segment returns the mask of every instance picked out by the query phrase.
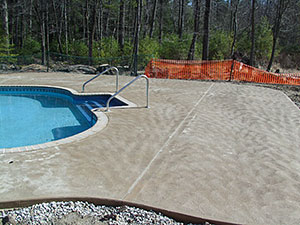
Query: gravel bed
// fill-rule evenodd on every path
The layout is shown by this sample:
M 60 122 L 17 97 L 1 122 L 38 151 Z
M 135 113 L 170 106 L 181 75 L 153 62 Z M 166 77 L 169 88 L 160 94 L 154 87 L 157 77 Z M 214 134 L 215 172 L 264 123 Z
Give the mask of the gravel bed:
M 77 201 L 75 202 L 70 201 L 66 202 L 57 202 L 43 203 L 24 208 L 0 210 L 0 217 L 3 225 L 14 224 L 27 225 L 50 224 L 60 225 L 65 224 L 71 225 L 95 224 L 99 225 L 110 224 L 184 224 L 178 222 L 159 213 L 138 208 L 126 206 L 115 207 L 105 206 L 96 206 L 93 204 L 87 202 Z M 202 223 L 205 225 L 209 225 L 209 223 Z

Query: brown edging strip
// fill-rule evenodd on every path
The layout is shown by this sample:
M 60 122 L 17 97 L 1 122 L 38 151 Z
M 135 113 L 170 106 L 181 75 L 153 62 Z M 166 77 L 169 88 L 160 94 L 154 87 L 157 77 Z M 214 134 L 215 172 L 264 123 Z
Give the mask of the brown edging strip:
M 98 205 L 115 206 L 113 207 L 126 205 L 128 206 L 135 207 L 147 210 L 151 210 L 155 212 L 160 213 L 173 219 L 179 222 L 188 223 L 192 223 L 197 224 L 207 222 L 217 225 L 238 225 L 238 224 L 219 221 L 197 217 L 192 216 L 164 209 L 158 208 L 136 203 L 125 201 L 110 199 L 101 198 L 87 197 L 60 197 L 56 198 L 32 199 L 15 201 L 10 201 L 0 202 L 0 209 L 5 209 L 16 208 L 27 207 L 32 205 L 41 203 L 45 202 L 58 201 L 84 201 Z

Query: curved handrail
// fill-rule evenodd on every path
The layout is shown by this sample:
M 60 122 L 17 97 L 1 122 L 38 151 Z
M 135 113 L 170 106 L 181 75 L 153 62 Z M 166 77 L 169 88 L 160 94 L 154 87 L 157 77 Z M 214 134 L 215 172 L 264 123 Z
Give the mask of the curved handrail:
M 146 108 L 149 108 L 149 78 L 145 75 L 140 75 L 138 76 L 129 82 L 125 85 L 118 91 L 109 98 L 106 104 L 106 111 L 109 111 L 109 104 L 111 100 L 125 89 L 137 80 L 141 78 L 145 78 L 146 80 Z
M 116 70 L 117 74 L 116 75 L 116 93 L 118 90 L 119 83 L 118 85 L 119 79 L 119 70 L 115 67 L 111 67 L 103 71 L 87 81 L 82 85 L 82 91 L 83 93 L 86 85 L 87 84 L 101 75 L 109 71 L 110 70 Z

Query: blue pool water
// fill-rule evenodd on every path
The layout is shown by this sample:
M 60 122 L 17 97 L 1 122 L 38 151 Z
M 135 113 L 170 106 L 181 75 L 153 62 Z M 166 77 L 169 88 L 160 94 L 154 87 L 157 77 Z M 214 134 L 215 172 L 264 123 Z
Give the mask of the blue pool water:
M 0 87 L 0 148 L 8 148 L 39 144 L 65 138 L 77 134 L 86 130 L 93 126 L 96 122 L 97 118 L 91 111 L 92 108 L 101 107 L 106 101 L 109 96 L 74 96 L 68 91 L 61 89 L 50 88 L 18 87 L 13 88 L 7 87 Z M 119 105 L 116 99 L 113 104 Z

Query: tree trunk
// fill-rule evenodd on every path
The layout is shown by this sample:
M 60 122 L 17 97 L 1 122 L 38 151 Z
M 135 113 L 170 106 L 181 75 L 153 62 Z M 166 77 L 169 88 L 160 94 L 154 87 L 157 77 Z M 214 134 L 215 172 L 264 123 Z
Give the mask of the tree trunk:
M 209 48 L 209 18 L 210 10 L 211 0 L 206 0 L 205 9 L 204 19 L 203 34 L 203 48 L 202 59 L 204 60 L 208 60 Z
M 234 58 L 235 45 L 236 41 L 237 31 L 237 14 L 238 10 L 239 0 L 238 0 L 235 6 L 235 9 L 233 13 L 233 23 L 232 28 L 234 33 L 233 36 L 233 40 L 231 48 L 231 58 Z
M 46 30 L 45 25 L 46 27 L 45 22 L 45 0 L 40 0 L 41 6 L 40 4 L 41 12 L 41 20 L 40 24 L 41 28 L 40 27 L 41 31 L 41 42 L 42 58 L 42 65 L 45 65 L 46 57 Z
M 110 11 L 111 10 L 107 9 L 104 11 L 103 22 L 103 32 L 105 36 L 108 36 L 109 34 L 109 27 Z M 111 1 L 109 0 L 107 4 L 110 5 L 111 5 Z
M 6 53 L 9 54 L 9 20 L 8 13 L 7 0 L 3 0 L 3 9 L 4 25 L 3 23 L 5 37 L 6 41 L 7 49 L 8 52 Z
M 181 40 L 182 38 L 182 36 L 184 28 L 184 10 L 185 0 L 179 0 L 179 10 L 178 25 L 178 35 Z
M 49 12 L 48 1 L 46 1 L 45 4 L 46 4 L 45 7 L 45 29 L 46 43 L 45 48 L 46 46 L 46 55 L 47 67 L 47 71 L 48 73 L 49 65 L 49 48 L 50 46 L 49 41 L 50 43 L 49 36 Z
M 252 66 L 254 65 L 254 61 L 255 47 L 255 0 L 252 0 L 252 4 L 251 19 L 251 46 L 250 59 L 250 63 L 248 63 Z
M 199 34 L 199 30 L 200 14 L 200 8 L 201 0 L 194 0 L 194 5 L 195 9 L 194 12 L 194 32 L 193 37 L 190 48 L 188 55 L 188 60 L 192 60 L 194 59 L 195 47 L 197 39 Z
M 159 0 L 160 9 L 159 24 L 159 42 L 161 45 L 162 40 L 163 30 L 163 0 Z
M 65 33 L 65 52 L 68 56 L 68 23 L 67 8 L 67 0 L 64 0 L 64 17 Z
M 156 12 L 157 6 L 157 0 L 154 0 L 153 5 L 152 15 L 151 17 L 150 28 L 149 37 L 152 38 L 153 34 L 154 27 L 155 23 Z
M 273 40 L 272 51 L 271 55 L 267 69 L 269 72 L 272 66 L 275 54 L 276 47 L 277 43 L 277 40 L 279 35 L 281 23 L 282 17 L 284 13 L 290 2 L 290 0 L 279 0 L 279 3 L 277 3 L 276 14 L 276 16 L 273 28 Z
M 32 12 L 33 4 L 33 0 L 30 0 L 29 13 L 29 32 L 31 36 L 32 32 L 32 17 L 33 13 Z
M 59 22 L 55 6 L 55 2 L 56 1 L 52 0 L 52 4 L 54 15 L 55 22 L 56 28 L 56 36 L 58 44 L 60 54 L 61 53 L 63 53 L 62 45 L 61 40 L 61 34 L 59 26 Z
M 119 47 L 121 51 L 122 52 L 123 52 L 124 44 L 124 34 L 125 18 L 125 5 L 124 0 L 120 0 L 119 18 L 119 23 L 118 40 Z
M 88 47 L 89 49 L 89 64 L 92 65 L 93 63 L 92 56 L 93 58 L 93 42 L 95 34 L 96 28 L 97 19 L 97 15 L 98 1 L 96 0 L 96 1 L 93 6 L 93 11 L 91 16 L 91 20 L 89 26 L 90 26 L 89 43 Z
M 101 42 L 103 33 L 102 30 L 102 25 L 103 17 L 102 19 L 103 11 L 103 1 L 101 0 L 99 1 L 99 5 L 98 20 L 98 40 L 100 40 Z
M 141 19 L 140 15 L 140 11 L 141 5 L 142 0 L 136 0 L 136 13 L 135 18 L 136 22 L 135 30 L 134 41 L 133 58 L 134 56 L 133 63 L 133 74 L 136 75 L 137 75 L 138 67 L 138 57 L 139 41 L 140 23 L 140 19 Z

